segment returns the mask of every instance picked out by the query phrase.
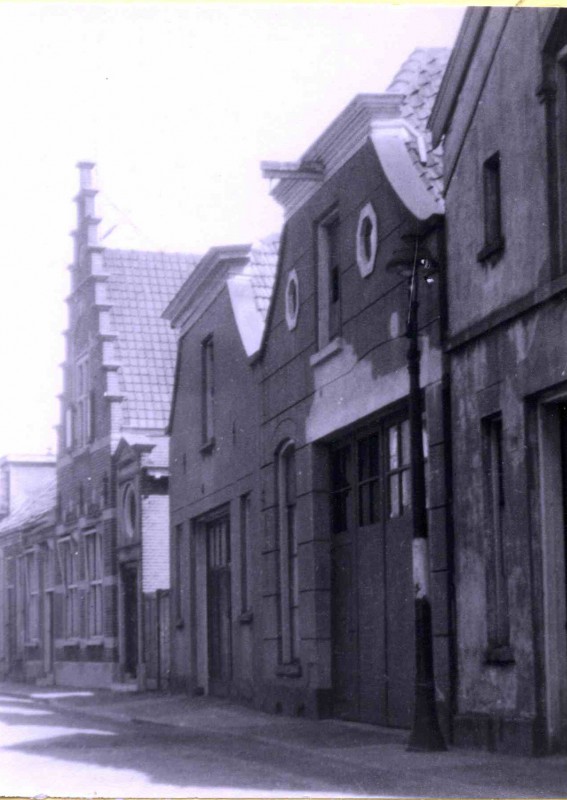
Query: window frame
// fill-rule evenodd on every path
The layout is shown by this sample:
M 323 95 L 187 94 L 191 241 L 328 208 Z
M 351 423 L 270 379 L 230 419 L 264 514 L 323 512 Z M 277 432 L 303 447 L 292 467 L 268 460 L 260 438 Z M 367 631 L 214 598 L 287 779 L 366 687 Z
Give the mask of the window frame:
M 502 191 L 501 155 L 499 149 L 485 159 L 482 166 L 483 218 L 484 245 L 477 255 L 478 261 L 485 261 L 489 259 L 495 259 L 503 252 L 505 245 L 505 241 L 503 233 Z
M 84 535 L 86 576 L 88 585 L 87 592 L 87 632 L 88 638 L 99 638 L 103 636 L 104 620 L 103 577 L 102 538 L 100 531 L 95 530 L 89 530 Z M 94 543 L 94 552 L 91 552 L 91 543 Z
M 64 588 L 63 626 L 66 640 L 76 640 L 80 638 L 81 632 L 79 586 L 79 547 L 72 537 L 67 537 L 58 541 L 61 555 L 60 561 L 62 570 L 62 581 Z
M 214 436 L 214 396 L 215 392 L 214 377 L 214 342 L 213 333 L 201 340 L 201 450 L 206 451 L 212 449 L 215 441 Z
M 240 495 L 239 514 L 240 512 L 240 585 L 241 615 L 250 615 L 252 612 L 252 607 L 250 595 L 249 564 L 249 559 L 248 555 L 251 527 L 251 491 Z M 246 621 L 241 618 L 241 621 Z
M 318 350 L 322 350 L 332 342 L 340 338 L 342 331 L 342 292 L 341 253 L 340 243 L 341 239 L 341 222 L 337 208 L 333 208 L 317 223 L 317 295 L 318 317 Z M 337 295 L 336 300 L 331 299 L 336 290 Z
M 24 594 L 24 641 L 28 644 L 35 644 L 39 641 L 40 629 L 40 587 L 39 564 L 38 553 L 35 548 L 24 551 L 22 556 L 23 562 Z
M 88 352 L 78 357 L 75 362 L 73 386 L 74 390 L 73 417 L 74 422 L 71 448 L 83 449 L 93 440 L 93 422 L 92 407 L 94 394 L 91 389 L 90 378 L 90 361 Z
M 291 668 L 291 674 L 300 674 L 300 656 L 301 642 L 300 627 L 299 552 L 297 530 L 297 486 L 296 447 L 293 440 L 286 440 L 277 451 L 276 487 L 277 491 L 278 526 L 279 618 L 279 667 Z M 290 469 L 293 469 L 293 483 L 290 483 Z

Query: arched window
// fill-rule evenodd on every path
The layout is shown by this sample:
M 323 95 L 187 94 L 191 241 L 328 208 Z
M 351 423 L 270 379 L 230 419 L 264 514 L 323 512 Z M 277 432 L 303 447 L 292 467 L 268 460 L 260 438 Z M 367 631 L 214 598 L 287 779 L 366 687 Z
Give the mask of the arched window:
M 279 555 L 280 600 L 280 658 L 282 664 L 290 664 L 299 660 L 299 600 L 298 577 L 298 552 L 296 518 L 296 480 L 295 447 L 293 442 L 288 441 L 279 449 L 277 459 L 277 489 L 278 511 Z

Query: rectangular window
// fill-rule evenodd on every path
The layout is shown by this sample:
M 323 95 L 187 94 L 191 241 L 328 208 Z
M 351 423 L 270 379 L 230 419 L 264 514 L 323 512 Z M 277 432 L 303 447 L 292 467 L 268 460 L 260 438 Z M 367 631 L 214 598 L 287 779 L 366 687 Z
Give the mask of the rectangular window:
M 85 356 L 77 361 L 75 377 L 75 440 L 74 444 L 79 447 L 83 447 L 90 441 L 91 431 L 91 394 L 89 388 L 89 366 L 88 357 Z
M 250 611 L 249 581 L 248 574 L 248 552 L 250 531 L 251 515 L 251 498 L 249 493 L 240 497 L 240 559 L 241 581 L 241 608 L 242 614 Z
M 480 261 L 496 254 L 502 250 L 504 243 L 502 231 L 500 153 L 496 152 L 483 163 L 484 229 L 484 246 L 477 256 Z
M 503 429 L 501 415 L 486 418 L 482 422 L 484 474 L 485 478 L 486 558 L 488 571 L 487 578 L 487 603 L 489 656 L 498 649 L 509 645 L 509 616 L 506 562 L 504 544 L 504 521 L 505 499 L 503 450 Z
M 37 554 L 33 551 L 25 553 L 23 566 L 24 588 L 24 626 L 25 640 L 28 642 L 36 641 L 39 637 L 39 585 L 38 562 Z
M 97 532 L 85 534 L 86 554 L 86 563 L 88 587 L 87 612 L 87 627 L 89 636 L 101 636 L 103 632 L 103 614 L 102 557 L 101 535 Z
M 407 419 L 389 427 L 386 432 L 388 453 L 386 478 L 387 482 L 388 512 L 390 518 L 400 517 L 408 511 L 411 505 L 411 487 L 409 422 Z
M 70 539 L 60 542 L 63 579 L 65 589 L 64 612 L 64 620 L 65 634 L 66 638 L 74 638 L 80 636 L 80 616 L 78 586 L 78 545 Z
M 376 523 L 380 517 L 379 455 L 379 434 L 374 434 L 358 441 L 358 447 L 359 525 L 364 526 Z
M 338 216 L 334 213 L 319 225 L 317 241 L 318 251 L 318 344 L 320 349 L 341 334 L 341 294 L 340 243 L 340 224 Z
M 212 444 L 214 440 L 214 356 L 213 339 L 211 335 L 203 341 L 201 345 L 201 384 L 202 406 L 202 444 L 207 445 Z
M 284 665 L 298 661 L 300 648 L 299 615 L 298 545 L 296 523 L 296 483 L 295 450 L 293 444 L 288 444 L 280 451 L 278 461 L 278 499 L 279 521 L 279 554 L 280 588 L 281 660 Z

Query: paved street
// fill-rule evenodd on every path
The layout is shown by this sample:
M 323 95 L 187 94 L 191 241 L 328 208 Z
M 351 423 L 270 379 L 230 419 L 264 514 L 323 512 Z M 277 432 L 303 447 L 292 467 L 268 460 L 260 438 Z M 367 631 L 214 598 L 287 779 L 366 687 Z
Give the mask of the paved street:
M 6 683 L 0 686 L 0 786 L 2 795 L 185 797 L 189 796 L 346 795 L 484 797 L 567 797 L 567 758 L 527 759 L 460 750 L 430 756 L 405 752 L 406 733 L 335 721 L 314 722 L 266 715 L 223 701 L 179 696 L 45 689 Z

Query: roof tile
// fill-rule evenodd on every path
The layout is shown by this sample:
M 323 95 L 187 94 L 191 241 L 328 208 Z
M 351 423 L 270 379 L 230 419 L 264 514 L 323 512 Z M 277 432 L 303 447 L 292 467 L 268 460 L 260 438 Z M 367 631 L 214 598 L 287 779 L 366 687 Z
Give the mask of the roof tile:
M 427 128 L 427 122 L 430 116 L 451 51 L 447 48 L 418 48 L 412 52 L 397 73 L 387 91 L 404 95 L 402 106 L 402 116 L 410 122 L 425 139 L 428 156 L 427 163 L 422 166 L 415 143 L 409 143 L 408 148 L 417 169 L 436 199 L 441 201 L 443 190 L 442 148 L 432 148 L 431 134 Z
M 117 357 L 120 364 L 119 375 L 121 389 L 125 397 L 123 404 L 123 426 L 129 427 L 163 428 L 167 425 L 174 372 L 177 336 L 161 316 L 163 310 L 196 265 L 199 256 L 181 254 L 108 249 L 104 251 L 105 266 L 109 274 L 109 292 L 113 327 L 117 334 Z

